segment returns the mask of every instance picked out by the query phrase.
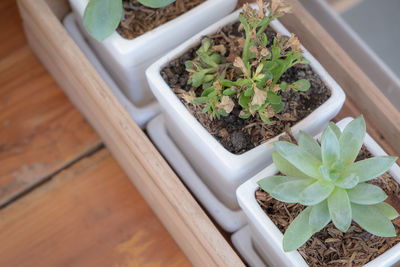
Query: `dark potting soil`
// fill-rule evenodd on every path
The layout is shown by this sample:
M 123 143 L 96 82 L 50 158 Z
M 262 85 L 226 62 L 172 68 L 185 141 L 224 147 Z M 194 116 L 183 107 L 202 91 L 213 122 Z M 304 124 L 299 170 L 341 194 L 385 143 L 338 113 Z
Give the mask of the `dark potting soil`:
M 395 245 L 400 242 L 398 219 L 394 219 L 397 237 L 386 238 L 375 236 L 364 230 L 356 223 L 353 221 L 348 231 L 344 234 L 334 226 L 332 222 L 319 232 L 314 234 L 298 251 L 310 266 L 360 266 L 365 264 L 374 259 Z M 289 225 L 306 206 L 294 203 L 285 203 L 274 199 L 267 193 L 261 189 L 258 189 L 255 194 L 256 199 L 259 205 L 270 218 L 283 234 Z M 387 202 L 393 206 L 398 207 L 398 203 L 400 195 L 400 186 L 388 172 L 381 176 L 368 182 L 382 188 L 388 196 Z M 364 147 L 363 147 L 356 161 L 372 157 L 371 153 Z
M 290 68 L 282 77 L 280 81 L 293 82 L 299 79 L 306 79 L 310 81 L 311 85 L 310 89 L 305 92 L 281 92 L 282 101 L 286 103 L 284 109 L 271 120 L 272 124 L 268 125 L 263 122 L 258 115 L 245 119 L 239 118 L 240 108 L 236 100 L 235 107 L 229 115 L 220 119 L 211 120 L 208 114 L 202 113 L 202 107 L 190 104 L 180 97 L 181 101 L 202 125 L 229 151 L 235 154 L 241 154 L 278 135 L 304 118 L 325 102 L 330 97 L 331 93 L 329 89 L 309 65 L 299 65 Z M 201 46 L 199 45 L 191 49 L 178 58 L 170 62 L 161 72 L 162 76 L 169 86 L 173 89 L 175 93 L 181 89 L 187 91 L 194 90 L 187 82 L 189 78 L 189 74 L 185 69 L 184 61 L 193 60 L 196 56 L 196 50 Z M 240 47 L 243 40 L 244 31 L 238 31 L 239 23 L 235 23 L 224 27 L 214 35 L 208 37 L 214 45 L 224 45 L 227 51 L 226 54 L 228 62 L 233 62 L 236 56 L 241 56 L 241 51 Z M 276 34 L 271 28 L 267 28 L 266 32 L 270 41 Z M 197 89 L 195 92 L 197 97 L 201 94 L 201 90 Z
M 123 17 L 116 31 L 123 37 L 127 39 L 132 39 L 141 35 L 171 20 L 172 20 L 188 11 L 205 1 L 206 0 L 177 0 L 169 5 L 164 7 L 155 9 L 144 6 L 137 1 L 139 0 L 123 0 L 123 11 L 124 9 Z

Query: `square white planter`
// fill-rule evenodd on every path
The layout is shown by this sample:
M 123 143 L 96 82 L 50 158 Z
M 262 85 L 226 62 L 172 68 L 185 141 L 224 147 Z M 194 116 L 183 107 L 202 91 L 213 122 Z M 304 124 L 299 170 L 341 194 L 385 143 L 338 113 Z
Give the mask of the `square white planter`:
M 160 112 L 160 108 L 158 104 L 155 99 L 152 102 L 140 107 L 135 106 L 121 91 L 114 81 L 110 76 L 87 43 L 82 34 L 76 23 L 75 18 L 71 12 L 63 20 L 64 26 L 72 38 L 82 51 L 90 62 L 110 88 L 118 100 L 126 110 L 132 118 L 141 128 L 145 127 L 148 121 L 149 121 Z
M 244 213 L 240 210 L 231 210 L 221 203 L 213 193 L 204 183 L 186 159 L 168 134 L 165 126 L 165 122 L 163 114 L 160 114 L 149 122 L 146 128 L 147 132 L 153 143 L 161 153 L 180 178 L 196 198 L 202 205 L 204 209 L 208 212 L 218 225 L 227 232 L 234 232 L 247 223 Z
M 101 43 L 90 37 L 87 33 L 83 26 L 83 16 L 85 8 L 89 0 L 69 0 L 71 7 L 82 30 L 104 65 L 127 96 L 135 105 L 140 106 L 146 104 L 154 98 L 149 89 L 144 75 L 145 71 L 148 66 L 167 52 L 209 25 L 233 11 L 238 0 L 208 0 L 184 14 L 142 35 L 131 40 L 123 38 L 116 31 L 109 37 Z
M 271 155 L 273 148 L 271 144 L 279 138 L 279 135 L 241 155 L 235 155 L 224 148 L 190 113 L 163 79 L 160 73 L 161 69 L 171 61 L 199 43 L 203 36 L 212 34 L 222 27 L 238 21 L 240 10 L 238 10 L 193 37 L 163 57 L 146 70 L 146 74 L 150 87 L 160 104 L 166 120 L 168 130 L 171 136 L 191 163 L 199 175 L 214 192 L 222 202 L 232 209 L 238 209 L 235 193 L 236 188 L 248 178 L 260 171 L 263 167 L 272 162 Z M 308 116 L 296 124 L 292 129 L 294 134 L 301 130 L 305 130 L 313 134 L 319 133 L 340 110 L 345 100 L 345 95 L 341 88 L 308 51 L 302 47 L 306 59 L 310 61 L 313 69 L 321 78 L 330 89 L 332 93 L 331 97 L 323 104 Z M 277 20 L 270 25 L 277 31 L 284 35 L 291 35 Z
M 269 176 L 275 175 L 280 171 L 272 164 L 239 187 L 237 191 L 237 195 L 240 206 L 246 214 L 248 222 L 250 226 L 253 239 L 257 244 L 258 248 L 262 249 L 262 256 L 270 266 L 308 266 L 298 251 L 284 252 L 282 248 L 283 235 L 268 216 L 262 209 L 257 202 L 255 198 L 255 192 L 259 187 L 257 182 L 262 179 Z M 395 263 L 400 259 L 400 243 L 393 247 L 372 261 L 365 265 L 370 267 L 377 266 L 390 266 Z M 375 156 L 383 156 L 387 155 L 379 145 L 367 134 L 363 143 L 369 151 Z M 400 168 L 396 163 L 389 171 L 395 180 L 400 183 Z M 351 118 L 345 118 L 336 124 L 342 130 L 353 119 Z M 316 137 L 320 138 L 321 134 Z

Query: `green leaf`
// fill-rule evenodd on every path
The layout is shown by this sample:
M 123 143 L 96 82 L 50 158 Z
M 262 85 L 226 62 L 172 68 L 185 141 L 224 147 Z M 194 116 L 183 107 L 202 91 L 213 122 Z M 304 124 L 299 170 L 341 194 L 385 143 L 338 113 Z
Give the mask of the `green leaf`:
M 298 137 L 298 145 L 300 148 L 301 149 L 308 152 L 312 155 L 317 159 L 322 161 L 321 150 L 321 148 L 317 141 L 310 135 L 305 132 L 301 131 L 300 130 Z
M 195 98 L 192 102 L 192 104 L 198 105 L 206 103 L 208 100 L 208 98 L 206 97 L 199 97 Z
M 392 220 L 398 217 L 399 215 L 399 213 L 389 204 L 385 202 L 383 202 L 373 205 L 370 206 L 373 207 L 376 209 L 385 216 L 389 219 Z
M 243 94 L 242 93 L 239 97 L 239 101 L 238 101 L 240 105 L 241 106 L 245 109 L 249 108 L 248 107 L 248 103 L 250 102 L 251 98 L 247 96 L 246 96 Z
M 313 182 L 315 180 L 311 179 L 285 176 L 270 176 L 259 181 L 258 184 L 264 191 L 268 192 L 271 196 L 280 201 L 284 202 L 293 203 L 297 203 L 299 200 L 301 191 Z
M 337 181 L 336 181 L 335 185 L 342 188 L 346 189 L 350 189 L 355 187 L 359 182 L 359 178 L 355 174 L 351 174 L 347 176 L 346 176 L 341 179 Z
M 339 160 L 340 156 L 340 149 L 339 142 L 333 130 L 328 126 L 324 131 L 322 135 L 321 142 L 322 161 L 325 165 L 330 166 L 334 163 Z
M 361 183 L 352 189 L 348 190 L 348 194 L 349 200 L 353 203 L 364 205 L 368 205 L 375 204 L 379 203 L 383 201 L 387 198 L 387 194 L 379 187 L 371 184 Z
M 122 0 L 90 0 L 88 4 L 85 9 L 84 14 L 83 23 L 85 28 L 90 35 L 95 39 L 100 42 L 104 40 L 114 32 L 119 24 L 122 16 Z
M 237 92 L 230 89 L 226 89 L 223 91 L 223 95 L 227 96 L 231 96 L 235 94 Z
M 267 96 L 267 101 L 272 104 L 280 104 L 282 101 L 280 96 L 271 92 L 269 92 Z
M 309 223 L 309 218 L 312 208 L 308 207 L 303 211 L 294 219 L 285 232 L 283 238 L 283 251 L 287 252 L 295 250 L 304 244 L 314 233 Z
M 333 224 L 342 232 L 346 232 L 350 226 L 352 218 L 352 212 L 350 202 L 346 190 L 336 187 L 334 191 L 331 194 L 328 199 L 328 206 L 330 215 L 332 219 Z
M 288 176 L 298 177 L 303 178 L 310 178 L 295 167 L 289 162 L 281 156 L 278 152 L 274 151 L 273 153 L 272 151 L 272 158 L 274 163 L 280 172 Z
M 276 113 L 278 113 L 283 110 L 283 109 L 285 106 L 286 105 L 282 102 L 278 104 L 271 104 L 271 106 Z
M 309 81 L 305 79 L 302 79 L 292 83 L 291 87 L 296 90 L 299 91 L 307 91 L 310 87 L 311 86 Z
M 288 142 L 283 141 L 279 141 L 274 143 L 274 147 L 279 154 L 293 165 L 302 172 L 307 175 L 314 178 L 318 178 L 320 175 L 318 168 L 322 163 L 318 159 L 314 158 L 311 154 L 306 151 L 302 150 L 297 146 Z
M 325 165 L 321 165 L 319 168 L 319 171 L 323 179 L 325 179 L 327 181 L 332 181 L 331 177 L 330 176 L 330 171 L 329 167 Z
M 388 237 L 392 237 L 396 236 L 395 228 L 390 220 L 386 216 L 381 213 L 375 208 L 373 206 L 365 205 L 360 205 L 353 203 L 351 203 L 354 221 L 359 224 L 362 228 L 371 233 L 377 236 Z
M 341 135 L 341 131 L 339 127 L 334 123 L 333 122 L 329 122 L 328 126 L 333 130 L 336 135 L 337 139 L 339 140 Z
M 348 124 L 343 131 L 339 139 L 341 156 L 340 157 L 343 162 L 345 166 L 354 162 L 362 146 L 366 133 L 366 127 L 364 119 L 362 115 L 355 119 Z
M 143 5 L 152 8 L 158 8 L 166 6 L 176 1 L 174 0 L 137 0 Z
M 299 203 L 303 204 L 301 205 L 311 206 L 315 205 L 321 202 L 327 198 L 332 192 L 335 188 L 336 187 L 332 184 L 323 180 L 317 180 L 317 181 L 310 185 L 302 191 L 300 195 L 300 199 Z
M 343 174 L 345 176 L 354 173 L 359 177 L 359 181 L 362 182 L 368 181 L 381 175 L 390 169 L 396 161 L 398 157 L 384 156 L 379 156 L 371 158 L 355 162 L 345 167 Z
M 312 209 L 309 216 L 309 223 L 312 228 L 313 232 L 317 232 L 321 230 L 330 222 L 331 218 L 329 212 L 327 201 L 325 200 L 314 206 L 312 206 Z
M 192 81 L 192 85 L 195 87 L 199 87 L 202 83 L 204 79 L 205 75 L 205 72 L 201 71 L 200 71 L 193 73 L 191 81 Z

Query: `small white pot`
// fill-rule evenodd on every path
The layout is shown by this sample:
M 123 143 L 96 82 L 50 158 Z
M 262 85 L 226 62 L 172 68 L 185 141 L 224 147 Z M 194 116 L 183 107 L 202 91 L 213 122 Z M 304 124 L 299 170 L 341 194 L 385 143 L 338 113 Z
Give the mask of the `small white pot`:
M 144 74 L 147 67 L 157 59 L 178 45 L 209 25 L 233 11 L 238 0 L 208 0 L 182 15 L 142 35 L 131 40 L 123 38 L 116 31 L 109 37 L 101 43 L 90 37 L 84 29 L 83 24 L 83 14 L 89 0 L 69 0 L 72 9 L 79 25 L 92 46 L 95 50 L 104 65 L 130 100 L 136 105 L 140 106 L 149 102 L 153 97 L 148 87 Z
M 171 61 L 199 43 L 203 36 L 212 34 L 221 28 L 237 21 L 241 10 L 238 10 L 193 37 L 163 57 L 146 70 L 146 74 L 150 87 L 160 104 L 165 116 L 169 133 L 207 185 L 211 188 L 220 200 L 232 209 L 238 209 L 235 193 L 236 188 L 248 178 L 255 174 L 271 162 L 272 142 L 278 140 L 278 136 L 240 155 L 235 155 L 224 148 L 190 113 L 163 79 L 160 73 L 161 69 Z M 331 89 L 332 95 L 328 100 L 308 116 L 296 124 L 292 129 L 295 134 L 301 129 L 314 134 L 322 130 L 327 124 L 340 110 L 345 100 L 345 95 L 341 88 L 308 51 L 302 46 L 305 59 L 309 60 L 314 71 L 318 73 L 327 86 Z M 273 29 L 284 35 L 291 35 L 277 20 L 271 23 Z
M 271 266 L 308 266 L 298 251 L 284 252 L 282 248 L 283 235 L 268 216 L 262 209 L 257 202 L 255 197 L 255 193 L 258 188 L 257 182 L 266 177 L 276 175 L 279 171 L 273 164 L 263 170 L 258 174 L 246 182 L 237 189 L 237 196 L 240 206 L 246 214 L 251 230 L 252 237 L 255 242 L 256 246 L 264 259 Z M 400 245 L 398 244 L 364 266 L 390 266 L 395 263 L 400 259 Z M 379 145 L 367 134 L 365 138 L 364 144 L 369 151 L 375 156 L 382 156 L 387 155 Z M 395 180 L 400 183 L 400 168 L 396 163 L 389 171 Z M 337 123 L 339 128 L 343 129 L 353 118 L 346 118 Z M 321 134 L 316 137 L 320 138 Z

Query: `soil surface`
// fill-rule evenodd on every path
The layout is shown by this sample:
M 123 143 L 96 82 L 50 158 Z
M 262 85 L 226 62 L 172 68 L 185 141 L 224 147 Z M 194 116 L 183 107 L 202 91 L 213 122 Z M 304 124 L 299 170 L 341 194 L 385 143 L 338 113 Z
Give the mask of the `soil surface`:
M 309 65 L 301 65 L 300 64 L 291 68 L 282 76 L 281 81 L 285 81 L 289 83 L 301 79 L 308 79 L 312 85 L 307 92 L 281 92 L 282 101 L 286 104 L 284 109 L 277 115 L 273 118 L 271 118 L 272 124 L 268 125 L 263 122 L 258 115 L 245 119 L 238 118 L 240 107 L 237 102 L 235 107 L 229 115 L 220 119 L 211 120 L 208 114 L 202 113 L 202 107 L 193 105 L 180 98 L 181 101 L 202 125 L 229 151 L 235 154 L 241 154 L 257 146 L 278 135 L 304 118 L 311 113 L 322 104 L 330 97 L 331 93 L 324 83 Z M 178 58 L 170 62 L 170 64 L 163 69 L 161 73 L 164 79 L 173 90 L 182 89 L 186 91 L 193 90 L 191 86 L 186 84 L 190 75 L 185 69 L 184 62 L 188 60 L 193 60 L 196 56 L 195 51 L 200 47 L 200 43 L 198 46 L 191 49 Z M 241 56 L 240 41 L 243 36 L 244 32 L 238 30 L 239 22 L 225 27 L 213 35 L 208 37 L 214 45 L 223 44 L 227 50 L 226 55 L 228 62 L 232 61 L 237 56 Z M 267 28 L 266 32 L 270 41 L 276 34 L 271 28 Z M 195 92 L 198 97 L 201 93 L 201 89 L 197 89 Z
M 319 232 L 313 235 L 298 251 L 310 266 L 360 266 L 365 264 L 382 254 L 387 250 L 400 242 L 399 232 L 400 228 L 395 224 L 397 236 L 389 238 L 379 237 L 371 234 L 361 228 L 358 224 L 353 221 L 347 233 L 343 233 L 334 226 L 332 222 Z M 266 214 L 267 214 L 283 234 L 291 222 L 306 207 L 300 204 L 292 203 L 285 203 L 274 199 L 267 193 L 260 189 L 258 189 L 255 194 L 257 201 Z M 388 172 L 381 176 L 368 182 L 382 188 L 387 194 L 389 199 L 393 196 L 396 200 L 400 195 L 400 186 Z M 360 160 L 372 157 L 371 153 L 363 146 L 357 159 Z
M 123 17 L 116 31 L 123 37 L 127 39 L 133 39 L 171 20 L 172 20 L 188 11 L 205 1 L 206 0 L 177 0 L 169 5 L 164 7 L 155 9 L 144 6 L 137 1 L 139 0 L 123 0 L 123 11 L 124 9 Z

